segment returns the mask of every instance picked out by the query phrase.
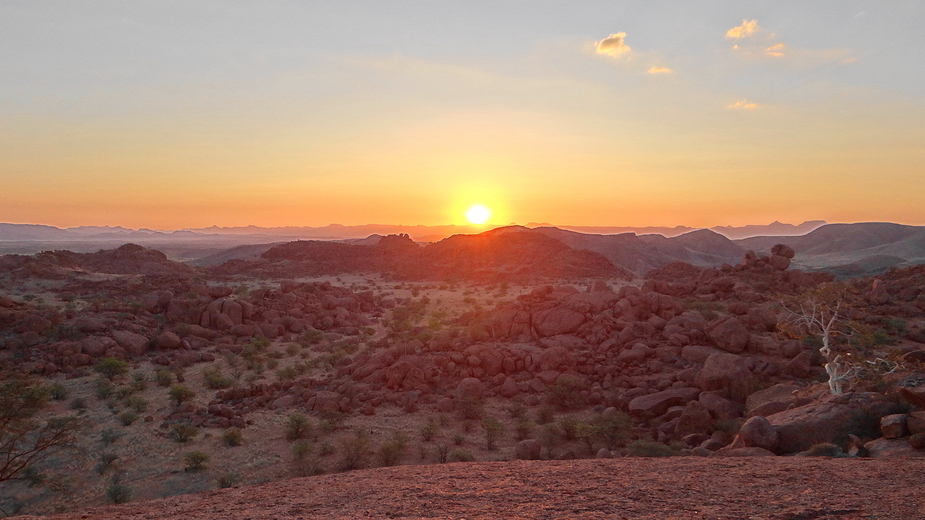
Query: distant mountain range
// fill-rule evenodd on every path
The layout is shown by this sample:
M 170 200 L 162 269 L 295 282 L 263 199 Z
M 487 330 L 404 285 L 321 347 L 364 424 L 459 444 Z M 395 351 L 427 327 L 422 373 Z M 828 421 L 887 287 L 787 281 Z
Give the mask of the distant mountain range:
M 842 276 L 864 276 L 881 273 L 890 268 L 925 263 L 925 227 L 886 223 L 825 224 L 819 220 L 794 226 L 777 222 L 764 226 L 725 227 L 710 229 L 670 228 L 562 228 L 550 226 L 507 226 L 480 233 L 465 226 L 338 226 L 286 228 L 220 228 L 216 227 L 168 232 L 145 229 L 135 230 L 118 227 L 84 227 L 64 229 L 43 225 L 0 224 L 0 252 L 31 253 L 51 249 L 65 249 L 88 252 L 132 242 L 160 250 L 171 258 L 203 266 L 216 266 L 232 260 L 245 261 L 257 259 L 276 246 L 298 239 L 310 239 L 306 244 L 336 240 L 352 247 L 377 245 L 384 236 L 417 233 L 409 237 L 419 243 L 439 245 L 466 243 L 463 236 L 502 235 L 515 231 L 541 235 L 574 250 L 595 252 L 618 268 L 640 275 L 675 262 L 685 262 L 700 266 L 713 266 L 739 263 L 747 250 L 766 255 L 775 244 L 783 243 L 793 247 L 797 254 L 793 264 L 795 268 L 814 270 L 824 269 Z M 313 256 L 328 251 L 327 246 L 299 246 Z M 766 234 L 734 239 L 729 238 L 760 232 Z M 642 230 L 659 230 L 665 233 L 636 233 Z M 446 233 L 455 238 L 448 243 Z M 780 235 L 791 230 L 793 235 Z M 441 260 L 439 264 L 452 268 Z

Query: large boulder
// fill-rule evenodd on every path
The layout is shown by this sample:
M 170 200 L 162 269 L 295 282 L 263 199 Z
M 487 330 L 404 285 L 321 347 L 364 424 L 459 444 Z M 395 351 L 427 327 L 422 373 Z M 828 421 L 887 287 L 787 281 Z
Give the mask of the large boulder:
M 462 380 L 457 386 L 455 390 L 455 396 L 458 401 L 473 400 L 481 400 L 484 393 L 484 384 L 479 379 L 470 377 Z
M 760 416 L 756 416 L 747 420 L 740 429 L 730 447 L 736 448 L 745 447 L 757 447 L 772 451 L 777 447 L 778 439 L 777 429 L 765 418 Z
M 539 442 L 533 439 L 526 439 L 518 443 L 515 448 L 515 458 L 522 460 L 539 460 L 541 455 L 541 446 Z
M 147 351 L 149 340 L 147 337 L 127 331 L 116 330 L 112 332 L 112 337 L 115 342 L 127 352 L 134 356 L 141 356 Z
M 750 333 L 746 327 L 734 316 L 729 316 L 710 323 L 706 329 L 708 337 L 720 348 L 731 353 L 740 353 L 744 351 L 748 345 L 750 338 Z
M 698 401 L 691 401 L 686 406 L 684 410 L 678 418 L 674 430 L 674 435 L 679 438 L 691 434 L 703 433 L 708 435 L 713 429 L 714 419 L 706 407 Z
M 558 307 L 551 309 L 537 312 L 533 314 L 531 321 L 533 328 L 540 337 L 546 337 L 561 334 L 569 334 L 576 331 L 585 321 L 585 315 L 570 309 L 562 307 Z
M 792 384 L 781 383 L 765 389 L 757 391 L 748 396 L 745 405 L 745 412 L 747 416 L 767 416 L 792 408 L 811 403 L 812 398 L 798 397 L 794 394 L 802 388 Z
M 745 358 L 730 353 L 718 353 L 710 356 L 706 361 L 703 368 L 698 375 L 696 381 L 698 385 L 703 391 L 722 390 L 728 392 L 730 398 L 736 401 L 744 402 L 754 389 L 755 383 L 754 377 L 747 365 Z
M 864 445 L 868 452 L 869 457 L 874 458 L 886 459 L 916 457 L 925 457 L 925 451 L 918 450 L 913 447 L 904 439 L 894 439 L 880 438 L 869 442 Z
M 638 415 L 655 416 L 659 416 L 665 413 L 669 407 L 683 405 L 697 398 L 700 392 L 697 388 L 681 387 L 679 388 L 671 388 L 651 394 L 634 398 L 629 403 L 628 407 L 630 412 Z
M 898 406 L 887 399 L 884 395 L 870 392 L 860 392 L 837 395 L 827 395 L 812 403 L 773 414 L 766 418 L 778 433 L 777 454 L 789 454 L 805 451 L 815 444 L 830 443 L 844 447 L 849 444 L 850 435 L 861 437 L 876 437 L 879 433 L 879 422 L 882 417 L 898 411 Z

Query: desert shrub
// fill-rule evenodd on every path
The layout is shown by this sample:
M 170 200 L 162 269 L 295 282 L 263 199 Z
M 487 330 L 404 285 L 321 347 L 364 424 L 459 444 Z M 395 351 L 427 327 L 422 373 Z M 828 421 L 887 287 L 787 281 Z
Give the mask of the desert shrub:
M 540 425 L 544 425 L 551 422 L 554 418 L 555 414 L 555 410 L 552 406 L 544 405 L 538 409 L 536 413 L 535 420 L 536 424 Z
M 480 399 L 472 397 L 466 397 L 461 399 L 456 403 L 456 407 L 462 419 L 467 420 L 476 420 L 481 418 L 484 412 L 483 405 Z
M 837 445 L 829 443 L 821 443 L 812 445 L 805 453 L 807 456 L 820 457 L 847 457 L 848 455 Z
M 111 429 L 107 428 L 100 432 L 100 440 L 103 445 L 111 445 L 124 435 L 124 433 Z
M 313 345 L 319 343 L 324 340 L 324 335 L 322 331 L 312 328 L 310 328 L 301 335 L 299 339 L 302 343 L 309 345 Z
M 119 414 L 118 418 L 123 426 L 129 426 L 135 422 L 138 418 L 138 416 L 135 412 L 131 411 L 126 411 Z
M 179 406 L 195 397 L 196 393 L 184 385 L 180 384 L 175 384 L 170 387 L 169 394 L 170 398 L 174 401 L 177 406 Z
M 462 433 L 456 432 L 454 435 L 453 440 L 454 444 L 458 446 L 462 445 L 466 442 L 466 438 Z
M 297 412 L 289 415 L 284 429 L 285 439 L 292 441 L 308 438 L 312 436 L 314 431 L 314 427 L 306 416 L 303 414 Z
M 472 462 L 476 459 L 471 453 L 465 450 L 461 449 L 455 449 L 449 453 L 447 458 L 448 462 Z
M 232 428 L 225 431 L 222 435 L 222 439 L 223 443 L 227 446 L 232 447 L 240 446 L 243 441 L 242 436 L 242 432 L 236 428 Z
M 73 399 L 69 405 L 70 408 L 74 410 L 85 411 L 88 407 L 84 398 L 80 397 Z
M 95 396 L 100 400 L 105 400 L 112 396 L 116 392 L 116 387 L 107 380 L 97 380 L 95 386 Z
M 438 435 L 440 431 L 440 427 L 439 423 L 436 418 L 430 417 L 427 422 L 421 429 L 421 437 L 423 441 L 428 442 L 434 439 Z
M 69 392 L 66 386 L 65 386 L 60 382 L 56 382 L 48 386 L 48 393 L 51 398 L 57 401 L 63 401 L 67 399 L 69 395 Z
M 485 435 L 485 439 L 486 449 L 491 450 L 495 449 L 497 440 L 501 437 L 504 429 L 502 424 L 496 419 L 492 417 L 486 417 L 480 422 Z
M 294 343 L 290 343 L 285 347 L 285 351 L 287 355 L 291 357 L 297 354 L 299 350 L 299 346 Z
M 112 469 L 115 462 L 118 458 L 116 454 L 109 452 L 107 452 L 100 455 L 99 460 L 94 469 L 98 475 L 103 475 L 108 471 Z
M 328 412 L 322 412 L 319 418 L 319 428 L 326 433 L 330 433 L 340 429 L 343 427 L 343 423 L 346 418 L 344 414 L 338 411 L 332 411 Z
M 437 445 L 436 449 L 437 457 L 437 461 L 442 464 L 448 462 L 449 449 L 449 445 L 441 443 Z
M 132 409 L 137 413 L 143 413 L 147 408 L 148 403 L 145 399 L 139 396 L 131 396 L 126 400 L 125 404 Z
M 198 428 L 195 427 L 189 424 L 173 424 L 168 432 L 168 438 L 178 443 L 185 443 L 195 438 L 198 434 Z
M 155 381 L 158 386 L 165 387 L 170 387 L 174 382 L 175 378 L 174 373 L 167 369 L 158 369 L 155 374 Z
M 232 379 L 223 375 L 221 371 L 213 367 L 203 370 L 203 382 L 206 387 L 210 389 L 222 389 L 230 387 L 233 383 Z
M 131 388 L 133 392 L 140 392 L 146 390 L 148 386 L 148 382 L 146 377 L 143 372 L 135 371 L 132 375 L 132 379 Z
M 548 422 L 541 429 L 537 441 L 551 454 L 554 448 L 558 447 L 561 443 L 564 437 L 561 427 L 554 423 Z
M 370 444 L 368 434 L 362 430 L 356 430 L 354 435 L 343 439 L 340 444 L 341 450 L 340 449 L 341 458 L 338 464 L 339 469 L 343 471 L 348 471 L 362 468 L 367 465 L 371 452 Z
M 608 417 L 600 416 L 593 421 L 596 427 L 598 436 L 604 443 L 608 449 L 612 450 L 618 445 L 624 443 L 629 436 L 631 428 L 631 419 L 625 412 L 618 412 L 613 415 Z
M 128 365 L 127 362 L 113 357 L 104 357 L 94 366 L 94 370 L 108 379 L 111 380 L 118 376 L 126 373 L 128 369 Z
M 585 446 L 589 454 L 594 454 L 594 443 L 600 435 L 600 426 L 598 423 L 578 422 L 575 427 L 574 437 L 582 442 Z
M 585 381 L 579 378 L 570 376 L 561 378 L 547 390 L 547 402 L 558 410 L 563 411 L 574 410 L 584 405 L 586 400 L 582 393 L 586 386 Z
M 131 500 L 132 491 L 129 487 L 121 483 L 121 478 L 117 475 L 112 478 L 111 484 L 106 491 L 106 496 L 108 500 L 114 504 L 119 504 L 126 503 Z
M 216 482 L 220 488 L 228 488 L 233 487 L 241 483 L 243 479 L 238 473 L 232 472 L 227 472 L 220 475 L 216 478 Z
M 677 455 L 677 451 L 671 447 L 662 443 L 648 439 L 640 439 L 630 443 L 627 447 L 627 455 L 634 457 L 667 457 Z
M 533 430 L 534 426 L 531 420 L 526 419 L 522 418 L 515 424 L 515 436 L 516 440 L 520 441 L 529 438 Z
M 518 402 L 514 402 L 506 408 L 506 410 L 512 419 L 521 419 L 525 417 L 527 409 L 523 403 Z
M 382 466 L 393 466 L 399 464 L 404 456 L 407 449 L 408 440 L 406 435 L 399 431 L 394 431 L 390 439 L 380 446 L 378 453 L 379 459 Z
M 194 472 L 203 470 L 210 459 L 209 455 L 200 451 L 193 451 L 185 453 L 184 458 L 186 465 L 186 471 L 190 471 Z
M 557 421 L 557 424 L 563 433 L 564 437 L 566 441 L 573 441 L 577 439 L 578 428 L 581 423 L 581 421 L 571 417 L 566 417 Z

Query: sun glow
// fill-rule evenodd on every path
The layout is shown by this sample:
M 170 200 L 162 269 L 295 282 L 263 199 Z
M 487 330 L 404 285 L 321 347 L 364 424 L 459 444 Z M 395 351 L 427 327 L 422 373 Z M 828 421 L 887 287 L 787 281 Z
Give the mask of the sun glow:
M 491 211 L 486 207 L 480 204 L 474 204 L 466 210 L 465 214 L 468 221 L 474 224 L 481 225 L 487 222 L 491 215 Z

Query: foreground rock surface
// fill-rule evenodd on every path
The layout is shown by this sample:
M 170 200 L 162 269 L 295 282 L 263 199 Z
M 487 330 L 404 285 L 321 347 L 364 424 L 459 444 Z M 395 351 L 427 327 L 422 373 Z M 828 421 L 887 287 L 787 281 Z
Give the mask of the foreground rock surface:
M 925 487 L 914 484 L 925 479 L 925 466 L 915 460 L 866 460 L 757 457 L 735 458 L 600 459 L 544 462 L 528 461 L 395 467 L 321 476 L 94 509 L 85 512 L 23 519 L 169 519 L 270 518 L 339 519 L 369 517 L 384 518 L 412 518 L 523 519 L 542 518 L 731 519 L 735 518 L 770 519 L 822 518 L 855 519 L 922 519 L 920 505 L 925 502 Z

